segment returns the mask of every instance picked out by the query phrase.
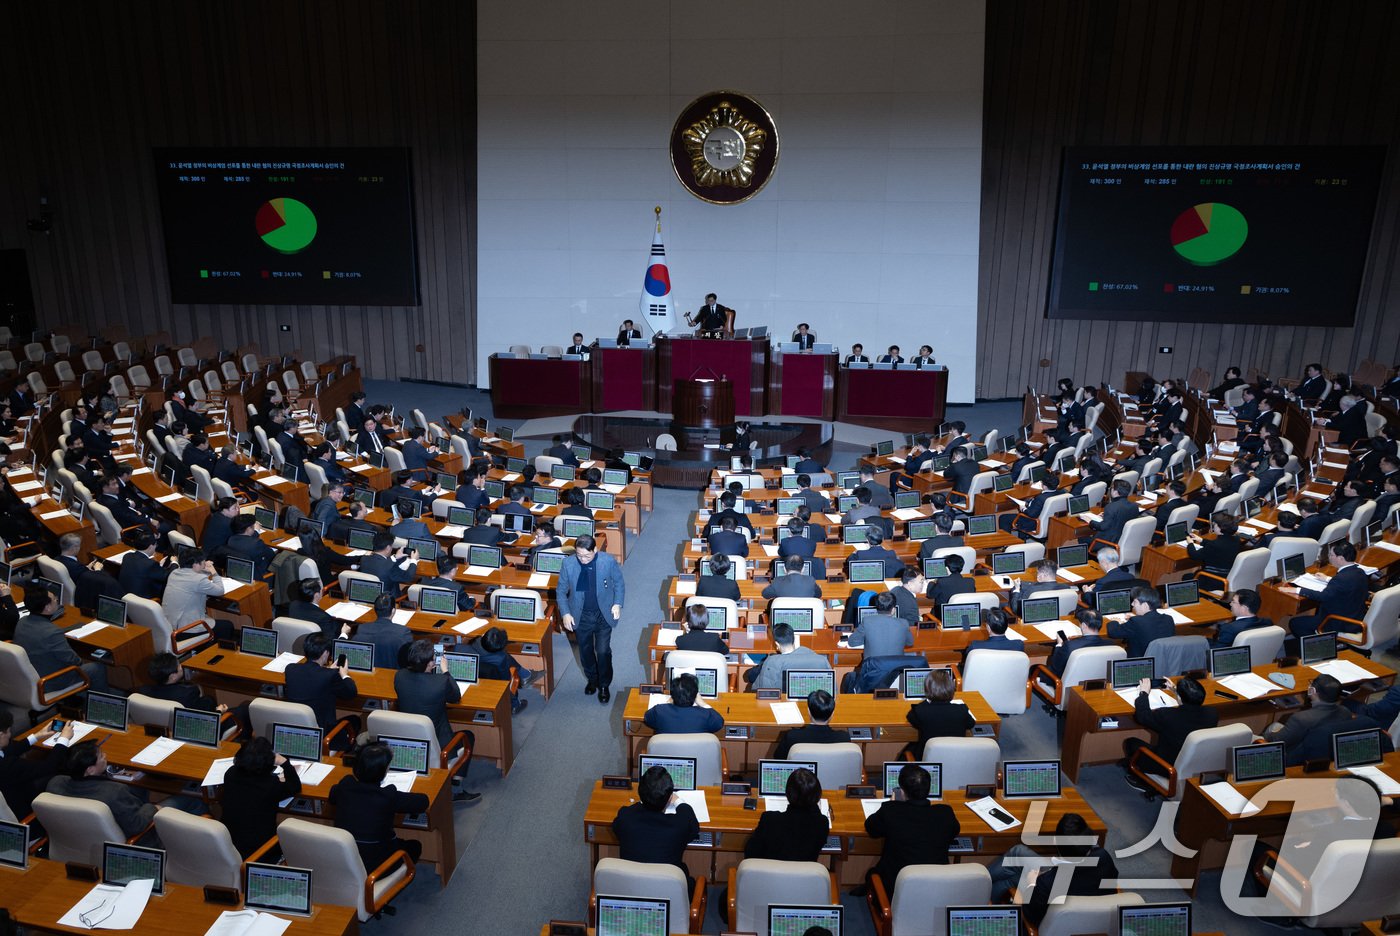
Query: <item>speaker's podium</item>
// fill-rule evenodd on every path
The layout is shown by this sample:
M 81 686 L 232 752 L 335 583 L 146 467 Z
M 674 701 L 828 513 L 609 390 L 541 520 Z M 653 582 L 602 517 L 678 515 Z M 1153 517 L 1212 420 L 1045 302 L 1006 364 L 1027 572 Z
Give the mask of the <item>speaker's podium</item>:
M 674 384 L 673 407 L 673 418 L 678 425 L 686 428 L 715 429 L 732 424 L 734 420 L 735 407 L 733 383 L 729 379 L 717 378 L 677 379 Z

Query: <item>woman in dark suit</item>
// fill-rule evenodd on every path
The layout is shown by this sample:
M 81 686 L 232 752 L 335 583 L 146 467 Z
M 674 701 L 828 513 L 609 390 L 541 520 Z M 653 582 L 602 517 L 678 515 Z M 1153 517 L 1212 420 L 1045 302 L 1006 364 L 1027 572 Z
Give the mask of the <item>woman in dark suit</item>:
M 957 684 L 950 669 L 934 669 L 925 680 L 925 699 L 910 708 L 906 719 L 918 732 L 918 739 L 904 748 L 916 758 L 921 758 L 925 744 L 929 739 L 939 737 L 965 737 L 975 724 L 975 720 L 966 705 L 953 701 Z
M 745 848 L 745 858 L 758 858 L 793 861 L 816 861 L 826 843 L 829 831 L 829 821 L 820 810 L 821 786 L 815 774 L 806 768 L 799 768 L 789 775 L 786 786 L 788 803 L 786 811 L 764 811 Z
M 371 871 L 381 865 L 397 850 L 403 850 L 413 862 L 422 856 L 422 842 L 397 838 L 394 829 L 396 816 L 401 813 L 426 812 L 431 802 L 424 793 L 403 793 L 395 788 L 381 786 L 393 758 L 392 752 L 386 744 L 375 742 L 362 747 L 353 767 L 353 776 L 344 777 L 330 789 L 329 798 L 335 808 L 335 826 L 349 831 L 354 837 L 365 868 Z
M 235 847 L 245 859 L 277 834 L 278 802 L 301 793 L 300 777 L 283 756 L 274 754 L 271 743 L 266 737 L 255 737 L 243 744 L 235 755 L 234 762 L 225 775 L 221 797 L 222 811 L 221 820 L 228 829 Z M 275 767 L 282 767 L 281 778 L 274 771 Z

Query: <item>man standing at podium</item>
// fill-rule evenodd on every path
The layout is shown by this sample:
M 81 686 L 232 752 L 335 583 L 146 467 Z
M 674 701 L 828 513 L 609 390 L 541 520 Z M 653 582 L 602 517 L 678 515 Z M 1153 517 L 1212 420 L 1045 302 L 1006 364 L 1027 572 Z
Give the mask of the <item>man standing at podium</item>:
M 717 303 L 717 294 L 711 293 L 705 297 L 705 305 L 696 313 L 693 321 L 687 316 L 688 323 L 693 325 L 700 332 L 724 332 L 732 337 L 734 310 Z

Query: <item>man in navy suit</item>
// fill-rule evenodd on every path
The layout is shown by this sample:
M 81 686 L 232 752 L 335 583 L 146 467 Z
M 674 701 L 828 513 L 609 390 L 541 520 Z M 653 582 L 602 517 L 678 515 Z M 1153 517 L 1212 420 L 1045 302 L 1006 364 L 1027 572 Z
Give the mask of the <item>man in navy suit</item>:
M 1005 532 L 1016 532 L 1024 536 L 1034 533 L 1039 519 L 1047 501 L 1051 498 L 1063 493 L 1058 487 L 1048 487 L 1027 502 L 1018 515 L 1003 513 L 998 523 Z M 1051 479 L 1050 484 L 1056 484 Z M 1052 479 L 1057 476 L 1051 474 Z
M 749 553 L 749 545 L 747 540 L 742 534 L 737 532 L 733 517 L 725 517 L 721 522 L 721 529 L 710 534 L 708 538 L 710 552 L 714 555 L 725 555 L 747 557 Z
M 1328 515 L 1321 512 L 1319 502 L 1312 498 L 1305 497 L 1300 499 L 1297 504 L 1302 520 L 1298 528 L 1297 535 L 1317 540 L 1331 519 Z
M 644 724 L 658 734 L 671 733 L 713 733 L 723 729 L 724 718 L 713 708 L 696 706 L 696 702 L 699 692 L 699 685 L 696 676 L 690 673 L 682 673 L 671 680 L 670 693 L 672 701 L 649 709 L 644 716 Z
M 1361 630 L 1357 625 L 1336 621 L 1326 622 L 1327 617 L 1334 615 L 1359 620 L 1364 619 L 1369 597 L 1369 577 L 1355 562 L 1357 554 L 1355 546 L 1346 539 L 1333 541 L 1327 548 L 1328 563 L 1337 570 L 1322 591 L 1305 588 L 1298 589 L 1302 596 L 1317 601 L 1319 606 L 1316 615 L 1292 617 L 1289 626 L 1295 638 L 1318 632 L 1320 627 L 1327 632 L 1356 633 Z
M 825 512 L 831 509 L 831 504 L 827 497 L 811 487 L 812 483 L 811 475 L 806 473 L 799 473 L 796 478 L 799 488 L 792 496 L 799 498 L 812 510 L 818 512 Z
M 814 459 L 808 449 L 802 447 L 797 453 L 799 460 L 794 470 L 800 473 L 811 475 L 824 473 L 826 469 L 821 463 Z
M 951 451 L 951 463 L 944 473 L 945 478 L 952 482 L 954 492 L 967 496 L 973 479 L 980 471 L 980 465 L 969 457 L 965 446 L 958 446 Z
M 474 512 L 480 507 L 488 507 L 490 503 L 490 496 L 485 492 L 486 473 L 477 471 L 463 472 L 469 476 L 466 482 L 460 482 L 455 494 L 455 499 Z
M 126 591 L 148 599 L 158 599 L 164 591 L 165 583 L 171 571 L 169 567 L 162 567 L 154 557 L 156 546 L 156 535 L 147 528 L 137 528 L 128 535 L 127 543 L 134 551 L 124 555 L 118 580 Z
M 354 640 L 374 644 L 373 665 L 376 669 L 397 669 L 399 665 L 399 653 L 411 643 L 410 632 L 406 626 L 395 623 L 392 619 L 396 597 L 388 591 L 377 596 L 373 605 L 375 616 L 374 620 L 356 626 Z
M 1000 609 L 990 609 L 985 612 L 986 624 L 990 636 L 984 639 L 970 642 L 966 648 L 968 652 L 977 649 L 1024 652 L 1024 642 L 1006 636 L 1008 625 L 1008 619 L 1005 612 Z
M 809 328 L 809 324 L 804 322 L 799 324 L 792 336 L 792 342 L 797 344 L 800 351 L 808 351 L 812 350 L 815 340 L 815 335 L 810 332 Z
M 440 452 L 437 445 L 424 445 L 425 431 L 421 426 L 414 426 L 407 431 L 408 438 L 403 444 L 401 449 L 406 469 L 414 473 L 415 477 L 421 479 L 425 478 L 432 458 Z
M 719 502 L 720 510 L 710 517 L 710 526 L 720 525 L 725 518 L 729 517 L 734 519 L 736 527 L 745 527 L 749 532 L 751 538 L 756 535 L 753 525 L 747 516 L 735 509 L 740 495 L 733 490 L 727 490 L 720 497 Z
M 788 519 L 787 528 L 790 534 L 778 544 L 778 555 L 781 559 L 791 555 L 797 555 L 809 560 L 815 555 L 816 541 L 807 536 L 808 525 L 795 516 Z
M 1075 617 L 1080 626 L 1080 635 L 1066 640 L 1061 634 L 1057 639 L 1056 644 L 1050 655 L 1047 668 L 1057 676 L 1062 676 L 1072 654 L 1077 650 L 1100 646 L 1116 646 L 1115 642 L 1102 636 L 1102 619 L 1096 611 L 1084 607 L 1075 611 Z
M 386 593 L 396 597 L 402 586 L 415 581 L 418 552 L 410 547 L 404 547 L 397 557 L 391 557 L 395 537 L 390 532 L 380 532 L 375 534 L 370 555 L 362 559 L 359 571 L 376 577 L 384 584 Z
M 1166 485 L 1166 489 L 1169 493 L 1164 502 L 1157 507 L 1155 511 L 1157 532 L 1164 533 L 1169 518 L 1174 510 L 1187 504 L 1185 499 L 1186 485 L 1182 480 L 1172 480 Z
M 849 579 L 849 562 L 856 560 L 866 560 L 881 559 L 884 563 L 884 579 L 897 578 L 905 564 L 895 552 L 883 546 L 884 534 L 880 527 L 871 525 L 867 533 L 866 548 L 855 550 L 847 560 L 847 575 Z
M 213 505 L 202 534 L 201 545 L 206 554 L 210 554 L 224 546 L 232 535 L 231 522 L 240 513 L 238 501 L 232 497 L 220 497 Z
M 327 482 L 335 483 L 345 481 L 345 472 L 337 463 L 333 447 L 327 442 L 322 442 L 311 450 L 308 460 L 321 469 Z
M 1082 590 L 1087 595 L 1091 596 L 1098 591 L 1109 591 L 1131 587 L 1135 584 L 1141 584 L 1141 580 L 1137 579 L 1130 570 L 1120 565 L 1121 558 L 1118 550 L 1113 547 L 1102 547 L 1096 552 L 1094 557 L 1105 574 L 1095 582 L 1084 586 Z
M 1132 616 L 1122 623 L 1109 624 L 1108 635 L 1112 638 L 1126 641 L 1128 657 L 1144 657 L 1148 646 L 1154 639 L 1175 636 L 1175 623 L 1172 617 L 1160 611 L 1161 599 L 1156 589 L 1151 587 L 1139 587 L 1134 589 L 1131 595 Z
M 1273 622 L 1268 618 L 1257 617 L 1262 603 L 1259 594 L 1255 590 L 1241 589 L 1231 593 L 1229 600 L 1229 608 L 1233 616 L 1232 621 L 1220 623 L 1217 634 L 1211 641 L 1212 646 L 1219 648 L 1233 646 L 1235 640 L 1238 635 L 1252 629 L 1272 626 Z
M 976 583 L 974 579 L 961 574 L 965 566 L 965 559 L 959 554 L 950 554 L 943 558 L 949 575 L 930 580 L 925 593 L 933 602 L 936 614 L 941 614 L 942 605 L 953 601 L 956 595 L 976 592 Z
M 578 468 L 579 462 L 573 450 L 567 443 L 562 435 L 555 435 L 552 440 L 552 446 L 544 453 L 548 456 L 561 459 L 562 464 Z
M 1297 388 L 1296 396 L 1300 400 L 1320 400 L 1326 396 L 1329 384 L 1323 373 L 1321 363 L 1309 363 L 1305 369 L 1305 379 Z

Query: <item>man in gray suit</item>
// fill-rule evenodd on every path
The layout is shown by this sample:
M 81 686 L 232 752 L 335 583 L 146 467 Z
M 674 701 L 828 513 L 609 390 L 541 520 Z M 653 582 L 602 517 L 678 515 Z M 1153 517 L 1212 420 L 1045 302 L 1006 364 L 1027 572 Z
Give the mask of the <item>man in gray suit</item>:
M 877 518 L 881 516 L 880 508 L 873 506 L 873 492 L 862 484 L 853 491 L 858 503 L 844 514 L 842 518 L 842 525 L 860 524 L 870 518 Z
M 848 643 L 851 648 L 863 647 L 865 657 L 903 656 L 906 646 L 912 644 L 913 634 L 909 624 L 897 615 L 897 598 L 892 592 L 885 592 L 875 596 L 873 603 L 879 614 L 867 616 L 849 637 Z
M 329 535 L 331 529 L 340 518 L 338 504 L 344 500 L 347 490 L 346 485 L 342 483 L 332 483 L 325 488 L 325 496 L 319 499 L 312 505 L 311 518 L 322 524 L 323 535 Z
M 878 483 L 875 479 L 877 474 L 874 468 L 869 465 L 862 465 L 859 469 L 860 480 L 859 486 L 867 488 L 871 493 L 871 505 L 878 510 L 893 509 L 894 503 L 889 487 Z
M 96 741 L 83 741 L 70 747 L 67 760 L 67 773 L 54 776 L 49 782 L 47 791 L 59 795 L 94 800 L 106 804 L 123 834 L 129 837 L 138 834 L 151 823 L 158 807 L 143 801 L 134 794 L 129 785 L 106 777 L 107 759 Z
M 785 623 L 778 623 L 771 630 L 777 653 L 768 655 L 758 669 L 752 685 L 756 689 L 784 688 L 784 674 L 789 670 L 831 670 L 832 666 L 828 658 L 804 646 L 798 646 L 792 627 Z
M 814 577 L 801 573 L 807 559 L 803 556 L 795 553 L 783 558 L 783 564 L 787 574 L 775 578 L 762 592 L 762 597 L 770 600 L 777 597 L 820 598 L 822 594 L 821 589 Z
M 1310 706 L 1296 713 L 1285 722 L 1275 722 L 1264 730 L 1264 740 L 1271 742 L 1284 742 L 1287 755 L 1292 753 L 1302 742 L 1310 730 L 1324 723 L 1348 721 L 1353 717 L 1351 712 L 1340 704 L 1342 685 L 1336 678 L 1328 674 L 1319 674 L 1311 683 L 1307 691 L 1307 696 Z
M 620 566 L 610 554 L 596 551 L 596 540 L 590 534 L 575 538 L 575 554 L 565 560 L 561 568 L 556 593 L 565 629 L 575 632 L 583 671 L 587 680 L 585 694 L 598 693 L 599 702 L 604 705 L 610 701 L 610 685 L 613 674 L 611 644 L 612 630 L 620 620 L 625 599 L 625 586 Z
M 61 601 L 57 594 L 35 585 L 26 589 L 25 602 L 25 615 L 16 624 L 14 640 L 25 652 L 31 664 L 40 677 L 46 677 L 69 666 L 80 667 L 94 690 L 106 691 L 108 687 L 106 668 L 101 662 L 83 662 L 51 619 L 61 609 Z M 51 688 L 58 689 L 76 683 L 76 677 L 68 676 Z

